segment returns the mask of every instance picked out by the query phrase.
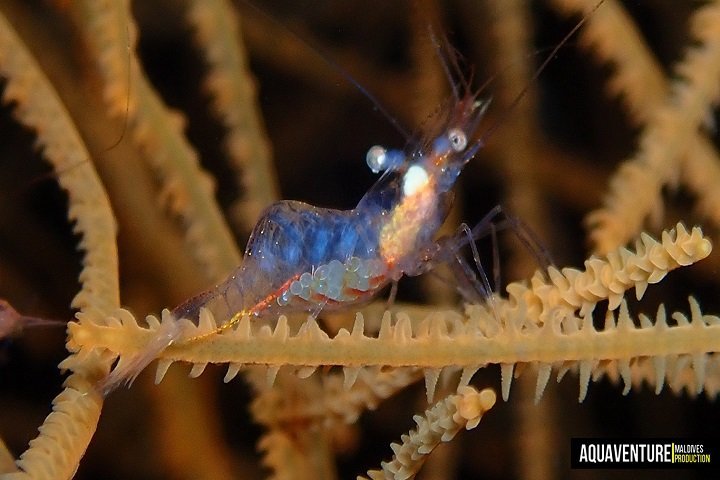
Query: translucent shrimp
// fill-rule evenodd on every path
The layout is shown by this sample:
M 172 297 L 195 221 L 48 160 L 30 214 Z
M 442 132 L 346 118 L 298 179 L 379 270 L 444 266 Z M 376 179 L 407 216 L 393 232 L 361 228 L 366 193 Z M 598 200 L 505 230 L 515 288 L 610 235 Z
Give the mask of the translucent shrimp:
M 404 149 L 388 149 L 376 145 L 369 149 L 366 159 L 371 171 L 383 174 L 352 210 L 326 209 L 296 201 L 280 201 L 270 206 L 263 214 L 253 230 L 246 248 L 243 262 L 225 281 L 177 306 L 172 312 L 175 319 L 185 318 L 197 321 L 203 308 L 210 312 L 219 326 L 210 332 L 188 338 L 179 328 L 164 332 L 120 372 L 113 372 L 101 386 L 105 394 L 121 383 L 133 378 L 168 345 L 207 341 L 238 324 L 244 316 L 273 318 L 285 313 L 308 312 L 316 316 L 322 310 L 342 309 L 370 300 L 389 284 L 396 282 L 402 277 L 423 274 L 438 262 L 455 263 L 455 272 L 465 291 L 472 290 L 487 297 L 492 293 L 484 272 L 478 267 L 479 279 L 457 252 L 460 248 L 477 240 L 492 219 L 485 219 L 474 230 L 466 226 L 458 236 L 437 241 L 437 232 L 447 216 L 453 199 L 453 187 L 465 165 L 473 158 L 497 124 L 488 128 L 479 139 L 473 140 L 490 100 L 480 100 L 479 94 L 462 75 L 450 48 L 437 47 L 448 61 L 443 63 L 454 94 Z M 532 78 L 533 82 L 558 50 L 583 23 L 584 18 L 554 49 Z M 512 106 L 526 93 L 522 90 Z
M 180 328 L 163 331 L 140 354 L 112 372 L 99 386 L 105 395 L 122 383 L 132 381 L 167 345 L 206 340 L 234 326 L 244 317 L 276 317 L 282 313 L 309 312 L 316 315 L 322 310 L 341 309 L 370 300 L 384 287 L 406 275 L 418 275 L 428 270 L 440 249 L 434 240 L 452 205 L 452 189 L 463 168 L 481 147 L 481 141 L 470 141 L 488 105 L 463 82 L 463 94 L 457 91 L 423 132 L 403 150 L 388 150 L 380 146 L 370 147 L 366 159 L 369 167 L 382 175 L 351 211 L 321 208 L 297 201 L 280 201 L 267 208 L 253 230 L 245 251 L 243 263 L 221 284 L 190 299 L 173 309 L 173 317 L 198 320 L 201 309 L 208 309 L 220 326 L 215 331 L 184 339 Z
M 469 82 L 461 81 L 462 93 L 457 89 L 438 114 L 403 150 L 389 150 L 380 146 L 370 147 L 366 158 L 369 168 L 382 175 L 352 210 L 326 209 L 296 201 L 280 201 L 267 208 L 252 231 L 241 265 L 221 284 L 192 298 L 173 309 L 173 317 L 198 321 L 201 309 L 207 309 L 220 327 L 213 331 L 186 339 L 179 328 L 148 345 L 147 349 L 129 361 L 121 371 L 111 373 L 99 387 L 107 394 L 120 384 L 135 378 L 167 345 L 203 341 L 233 327 L 245 316 L 260 318 L 295 312 L 308 312 L 316 315 L 322 310 L 337 310 L 368 301 L 389 284 L 406 275 L 418 275 L 428 270 L 438 250 L 435 236 L 448 214 L 453 198 L 452 189 L 463 168 L 481 147 L 482 141 L 470 141 L 489 103 L 469 89 Z
M 470 142 L 488 103 L 479 100 L 476 92 L 467 92 L 461 97 L 454 97 L 432 125 L 403 151 L 374 146 L 368 151 L 367 160 L 371 169 L 384 172 L 354 209 L 345 211 L 321 208 L 295 201 L 281 201 L 268 208 L 252 232 L 242 263 L 227 280 L 213 289 L 187 301 L 172 311 L 176 316 L 197 319 L 201 308 L 208 308 L 221 326 L 207 337 L 233 326 L 245 315 L 259 317 L 299 311 L 316 312 L 341 308 L 369 300 L 388 284 L 404 276 L 422 273 L 437 232 L 447 215 L 452 201 L 452 188 L 463 167 L 480 148 L 480 142 Z M 185 341 L 198 341 L 198 336 Z

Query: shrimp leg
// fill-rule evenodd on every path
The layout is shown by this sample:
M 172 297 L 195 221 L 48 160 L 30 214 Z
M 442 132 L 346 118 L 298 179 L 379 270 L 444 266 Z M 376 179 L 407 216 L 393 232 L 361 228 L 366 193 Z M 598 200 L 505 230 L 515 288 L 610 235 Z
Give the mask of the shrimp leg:
M 497 205 L 477 224 L 473 227 L 471 236 L 474 242 L 487 235 L 489 229 L 491 235 L 500 230 L 510 229 L 514 233 L 525 249 L 531 253 L 540 267 L 544 270 L 548 267 L 554 264 L 552 257 L 548 250 L 543 245 L 533 230 L 524 222 L 518 217 L 507 212 L 501 205 Z M 505 218 L 500 221 L 494 220 L 501 215 Z M 458 247 L 462 247 L 465 244 L 459 244 Z
M 457 235 L 450 237 L 441 238 L 438 242 L 440 246 L 437 250 L 446 251 L 447 256 L 440 260 L 446 262 L 451 259 L 455 252 L 467 245 L 475 242 L 489 235 L 494 238 L 498 231 L 509 229 L 514 233 L 525 249 L 531 253 L 542 270 L 545 270 L 554 263 L 549 252 L 529 226 L 518 217 L 507 213 L 500 204 L 491 209 L 471 230 L 469 234 Z M 494 264 L 498 265 L 497 250 L 493 250 L 494 258 Z M 496 218 L 500 216 L 505 217 L 500 220 Z M 497 240 L 492 240 L 494 246 Z
M 531 252 L 539 265 L 544 269 L 553 264 L 550 255 L 527 225 L 518 218 L 507 213 L 502 206 L 498 205 L 491 209 L 471 230 L 467 224 L 462 224 L 455 235 L 441 238 L 426 248 L 420 259 L 421 264 L 414 274 L 419 274 L 431 270 L 438 264 L 444 264 L 449 266 L 458 284 L 458 290 L 465 300 L 471 302 L 492 299 L 492 292 L 501 285 L 499 250 L 497 246 L 497 231 L 510 229 L 526 249 Z M 493 248 L 493 289 L 485 269 L 482 265 L 476 243 L 480 239 L 487 236 L 491 237 Z M 475 266 L 475 272 L 462 255 L 461 250 L 468 244 L 470 248 Z

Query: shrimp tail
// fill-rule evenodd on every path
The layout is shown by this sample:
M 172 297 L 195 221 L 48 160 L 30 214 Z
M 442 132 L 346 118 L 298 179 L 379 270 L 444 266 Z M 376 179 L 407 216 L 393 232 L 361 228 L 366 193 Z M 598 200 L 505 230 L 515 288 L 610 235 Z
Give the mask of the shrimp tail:
M 192 320 L 197 320 L 199 317 L 200 308 L 204 306 L 216 295 L 217 287 L 215 288 L 204 291 L 192 297 L 174 308 L 171 313 L 176 319 L 185 318 Z
M 167 348 L 182 337 L 184 330 L 181 323 L 176 320 L 169 312 L 163 312 L 163 319 L 152 340 L 141 350 L 132 356 L 121 356 L 114 368 L 106 377 L 99 382 L 96 388 L 105 397 L 122 385 L 130 387 L 141 372 Z

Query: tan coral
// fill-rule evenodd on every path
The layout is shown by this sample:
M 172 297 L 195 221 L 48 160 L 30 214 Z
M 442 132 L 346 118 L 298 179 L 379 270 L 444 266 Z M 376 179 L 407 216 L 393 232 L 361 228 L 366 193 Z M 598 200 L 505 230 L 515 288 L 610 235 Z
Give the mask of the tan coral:
M 118 115 L 125 115 L 131 137 L 146 154 L 146 159 L 165 183 L 162 198 L 168 199 L 167 203 L 177 209 L 174 213 L 182 219 L 186 238 L 192 247 L 190 251 L 198 260 L 205 270 L 208 280 L 217 281 L 239 264 L 240 258 L 237 247 L 212 196 L 213 191 L 212 180 L 200 168 L 197 154 L 182 133 L 184 121 L 181 115 L 167 108 L 146 77 L 135 53 L 136 28 L 131 16 L 129 2 L 92 2 L 73 2 L 72 6 L 76 21 L 88 44 L 95 54 L 99 70 L 105 81 L 105 96 L 111 110 Z
M 75 221 L 75 230 L 83 235 L 80 247 L 84 250 L 84 268 L 81 274 L 82 287 L 72 303 L 84 313 L 88 323 L 102 323 L 108 310 L 119 307 L 119 295 L 117 253 L 115 242 L 116 226 L 105 191 L 90 163 L 78 164 L 78 161 L 90 157 L 66 110 L 60 102 L 57 95 L 5 18 L 0 14 L 0 74 L 8 81 L 3 100 L 16 102 L 15 111 L 19 121 L 36 130 L 39 144 L 44 147 L 44 154 L 59 173 L 58 181 L 69 194 L 69 217 Z M 90 353 L 66 381 L 64 390 L 53 400 L 53 410 L 40 428 L 40 435 L 32 441 L 29 449 L 23 453 L 17 463 L 22 472 L 11 474 L 9 478 L 68 478 L 73 475 L 95 431 L 104 400 L 94 389 L 95 382 L 110 368 L 109 358 Z
M 197 43 L 203 49 L 210 69 L 206 81 L 206 87 L 215 99 L 213 106 L 228 130 L 226 145 L 229 156 L 238 172 L 241 185 L 246 191 L 246 199 L 239 203 L 233 210 L 241 212 L 243 227 L 249 232 L 265 207 L 279 199 L 277 182 L 271 160 L 271 149 L 258 112 L 257 97 L 255 82 L 249 75 L 245 51 L 235 39 L 239 38 L 239 20 L 230 3 L 222 0 L 197 0 L 191 2 L 188 17 L 195 29 Z
M 647 117 L 647 124 L 639 141 L 640 151 L 624 163 L 610 182 L 610 193 L 605 200 L 605 207 L 588 215 L 587 222 L 591 230 L 590 235 L 598 252 L 605 253 L 623 244 L 642 230 L 643 223 L 649 215 L 656 224 L 662 214 L 661 190 L 664 185 L 675 185 L 682 155 L 686 153 L 685 145 L 695 140 L 695 132 L 706 118 L 708 108 L 717 103 L 719 91 L 716 80 L 720 74 L 720 62 L 717 55 L 720 50 L 720 37 L 714 26 L 720 13 L 720 6 L 715 2 L 698 9 L 692 20 L 692 31 L 700 45 L 689 48 L 683 61 L 676 66 L 675 71 L 683 79 L 673 82 L 663 103 L 657 105 Z M 653 91 L 643 83 L 641 88 L 629 91 L 641 90 L 646 93 Z M 654 85 L 658 84 L 655 75 L 649 74 Z M 634 82 L 623 82 L 623 85 L 638 85 Z M 610 34 L 599 37 L 608 38 Z M 627 71 L 621 67 L 620 72 Z
M 468 386 L 459 388 L 457 395 L 448 396 L 426 411 L 423 416 L 416 415 L 413 419 L 417 427 L 402 437 L 402 444 L 395 443 L 391 444 L 394 455 L 391 461 L 382 463 L 382 470 L 374 470 L 368 471 L 368 477 L 374 480 L 386 479 L 395 480 L 404 480 L 413 477 L 427 457 L 440 442 L 449 442 L 462 427 L 468 430 L 476 427 L 485 413 L 492 408 L 496 401 L 496 393 L 490 389 L 486 389 L 479 392 L 473 388 Z

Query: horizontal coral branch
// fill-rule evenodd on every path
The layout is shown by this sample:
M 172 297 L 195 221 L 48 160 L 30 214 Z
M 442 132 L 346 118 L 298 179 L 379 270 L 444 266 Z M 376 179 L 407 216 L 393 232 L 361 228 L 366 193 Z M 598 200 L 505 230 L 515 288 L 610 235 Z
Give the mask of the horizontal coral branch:
M 161 352 L 156 378 L 160 381 L 171 363 L 178 361 L 192 363 L 191 377 L 200 375 L 208 363 L 229 363 L 232 376 L 244 365 L 268 365 L 271 381 L 278 368 L 287 365 L 305 367 L 303 374 L 308 375 L 318 366 L 335 365 L 344 366 L 351 385 L 358 369 L 370 366 L 415 367 L 426 369 L 430 398 L 438 373 L 445 367 L 456 366 L 464 369 L 463 378 L 467 381 L 477 369 L 488 364 L 501 364 L 503 368 L 503 397 L 507 399 L 513 366 L 518 363 L 537 363 L 546 378 L 552 365 L 579 365 L 582 400 L 593 367 L 600 361 L 624 361 L 631 358 L 673 355 L 697 355 L 717 351 L 720 346 L 720 327 L 712 322 L 702 322 L 665 328 L 635 328 L 630 321 L 622 321 L 599 332 L 593 327 L 591 312 L 598 301 L 609 299 L 612 311 L 625 290 L 637 286 L 641 295 L 646 285 L 661 280 L 669 270 L 700 260 L 709 254 L 711 246 L 698 227 L 688 233 L 680 224 L 676 230 L 665 232 L 660 243 L 645 235 L 637 244 L 637 253 L 622 248 L 605 259 L 594 258 L 587 261 L 585 271 L 571 269 L 551 270 L 548 281 L 538 274 L 529 285 L 518 283 L 509 285 L 510 298 L 496 298 L 493 309 L 482 306 L 470 307 L 468 318 L 452 312 L 433 314 L 415 326 L 406 314 L 397 314 L 394 323 L 389 312 L 385 313 L 378 336 L 366 336 L 363 317 L 359 313 L 351 331 L 340 329 L 332 339 L 311 317 L 296 331 L 292 331 L 285 316 L 281 316 L 275 326 L 259 325 L 245 316 L 236 329 L 199 341 L 185 342 L 181 340 Z M 168 322 L 176 322 L 166 310 L 160 323 L 156 317 L 148 316 L 149 328 L 140 327 L 127 311 L 119 311 L 115 322 L 109 326 L 72 324 L 70 348 L 79 350 L 78 357 L 96 351 L 107 351 L 120 358 L 118 369 L 140 352 Z M 209 311 L 203 311 L 199 326 L 181 319 L 186 338 L 192 338 L 217 329 Z
M 715 354 L 707 355 L 700 344 L 695 351 L 684 354 L 670 354 L 665 356 L 643 357 L 634 358 L 632 364 L 630 359 L 598 365 L 593 374 L 594 380 L 606 374 L 609 378 L 616 381 L 622 379 L 624 383 L 623 394 L 627 394 L 632 387 L 639 388 L 643 382 L 654 387 L 656 395 L 660 393 L 666 383 L 672 391 L 679 393 L 684 389 L 693 396 L 704 391 L 709 398 L 713 398 L 720 393 L 720 357 L 717 353 L 720 346 L 715 348 Z M 703 330 L 706 325 L 720 326 L 720 318 L 712 315 L 703 315 L 696 300 L 690 296 L 690 318 L 679 312 L 672 313 L 672 318 L 681 326 Z M 658 330 L 668 329 L 666 309 L 661 305 L 653 323 L 646 315 L 640 315 L 639 320 L 643 328 L 653 327 Z M 627 309 L 620 310 L 619 324 L 629 325 L 631 321 Z

